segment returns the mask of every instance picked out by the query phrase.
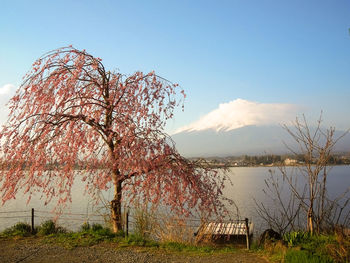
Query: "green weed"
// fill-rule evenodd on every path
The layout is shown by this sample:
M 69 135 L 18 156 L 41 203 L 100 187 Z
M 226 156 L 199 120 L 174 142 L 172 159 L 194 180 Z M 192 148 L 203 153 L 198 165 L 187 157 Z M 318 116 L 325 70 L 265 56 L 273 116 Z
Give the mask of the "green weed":
M 20 222 L 11 227 L 4 230 L 1 234 L 1 236 L 6 237 L 10 237 L 19 236 L 24 237 L 29 236 L 32 234 L 31 231 L 31 227 L 29 224 Z
M 284 247 L 278 247 L 278 242 L 270 244 L 273 249 L 271 249 L 264 247 L 264 252 L 269 254 L 269 256 L 272 261 L 297 262 L 342 262 L 343 258 L 347 258 L 346 249 L 347 251 L 346 239 L 343 239 L 343 242 L 337 241 L 335 234 L 318 234 L 311 235 L 310 233 L 302 231 L 293 232 L 287 233 L 283 236 Z
M 129 246 L 134 246 L 151 247 L 159 247 L 159 246 L 158 242 L 148 239 L 144 237 L 139 234 L 130 234 L 125 238 L 120 240 L 120 244 L 122 247 Z
M 287 233 L 283 236 L 283 240 L 287 242 L 289 247 L 293 247 L 299 245 L 299 244 L 308 242 L 310 238 L 310 236 L 309 232 L 300 231 L 297 231 L 293 232 Z
M 122 230 L 117 233 L 113 233 L 110 228 L 101 226 L 100 224 L 94 224 L 90 225 L 89 223 L 85 223 L 80 227 L 80 231 L 75 232 L 56 233 L 45 238 L 44 242 L 54 243 L 58 243 L 62 245 L 67 248 L 71 248 L 79 246 L 89 246 L 97 244 L 101 242 L 112 242 L 119 243 L 125 240 L 124 236 L 125 234 Z
M 57 226 L 55 222 L 51 220 L 48 220 L 44 222 L 38 227 L 37 232 L 40 236 L 41 235 L 45 236 L 53 234 L 65 233 L 68 231 L 62 227 L 58 226 Z
M 305 250 L 288 250 L 285 257 L 285 262 L 288 263 L 329 263 L 333 262 L 333 260 L 324 256 L 315 254 L 313 254 Z
M 84 222 L 82 226 L 81 224 L 80 231 L 89 231 L 91 229 L 91 225 L 87 222 L 85 222 L 85 224 Z

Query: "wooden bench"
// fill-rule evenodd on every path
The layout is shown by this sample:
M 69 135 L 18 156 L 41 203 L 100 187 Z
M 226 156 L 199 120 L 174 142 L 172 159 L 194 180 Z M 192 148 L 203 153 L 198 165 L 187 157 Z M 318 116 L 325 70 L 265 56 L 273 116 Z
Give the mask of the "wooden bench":
M 202 223 L 198 229 L 196 234 L 199 239 L 208 240 L 208 239 L 216 243 L 240 243 L 245 241 L 248 250 L 250 247 L 250 243 L 253 233 L 254 224 L 247 219 L 242 220 L 223 222 L 210 222 Z

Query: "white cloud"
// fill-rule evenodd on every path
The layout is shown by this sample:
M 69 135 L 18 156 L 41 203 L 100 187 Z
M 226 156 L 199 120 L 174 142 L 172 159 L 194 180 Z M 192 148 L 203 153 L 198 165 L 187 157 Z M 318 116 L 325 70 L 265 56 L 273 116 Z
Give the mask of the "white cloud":
M 273 103 L 269 104 L 263 103 L 253 102 L 241 99 L 237 99 L 227 103 L 220 104 L 218 108 L 205 115 L 198 120 L 186 126 L 179 128 L 175 133 L 186 131 L 197 131 L 209 129 L 228 131 L 249 125 L 271 125 L 281 123 L 295 119 L 299 107 L 292 104 L 283 104 Z
M 15 86 L 12 84 L 5 84 L 4 86 L 0 87 L 0 95 L 6 95 L 8 94 L 15 89 Z

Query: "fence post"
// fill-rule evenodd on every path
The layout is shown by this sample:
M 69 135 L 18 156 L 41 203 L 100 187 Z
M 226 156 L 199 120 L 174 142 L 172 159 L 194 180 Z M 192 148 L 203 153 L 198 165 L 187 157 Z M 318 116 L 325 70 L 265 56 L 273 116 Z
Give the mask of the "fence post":
M 33 235 L 34 231 L 34 208 L 32 208 L 31 211 L 31 232 Z
M 126 236 L 128 236 L 129 228 L 129 212 L 127 209 L 126 216 Z
M 250 244 L 249 229 L 248 218 L 245 218 L 246 235 L 246 241 L 248 251 L 250 248 Z

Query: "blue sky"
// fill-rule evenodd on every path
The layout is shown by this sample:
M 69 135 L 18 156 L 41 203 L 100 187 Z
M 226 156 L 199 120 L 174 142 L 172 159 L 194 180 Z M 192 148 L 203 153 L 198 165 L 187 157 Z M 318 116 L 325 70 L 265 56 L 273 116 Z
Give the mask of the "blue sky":
M 91 54 L 102 58 L 108 69 L 119 69 L 122 73 L 130 74 L 139 70 L 147 72 L 153 70 L 159 75 L 179 84 L 186 92 L 185 112 L 178 112 L 167 128 L 169 132 L 194 122 L 208 113 L 218 108 L 220 104 L 227 103 L 240 99 L 255 103 L 296 105 L 299 109 L 297 113 L 304 113 L 312 119 L 323 110 L 326 124 L 335 126 L 340 129 L 350 128 L 350 37 L 350 1 L 319 0 L 271 1 L 258 0 L 204 1 L 187 0 L 161 1 L 83 1 L 79 0 L 59 1 L 5 1 L 0 2 L 0 122 L 4 122 L 4 104 L 13 93 L 13 87 L 19 86 L 23 75 L 29 70 L 32 63 L 46 51 L 71 44 L 79 49 L 85 49 Z

